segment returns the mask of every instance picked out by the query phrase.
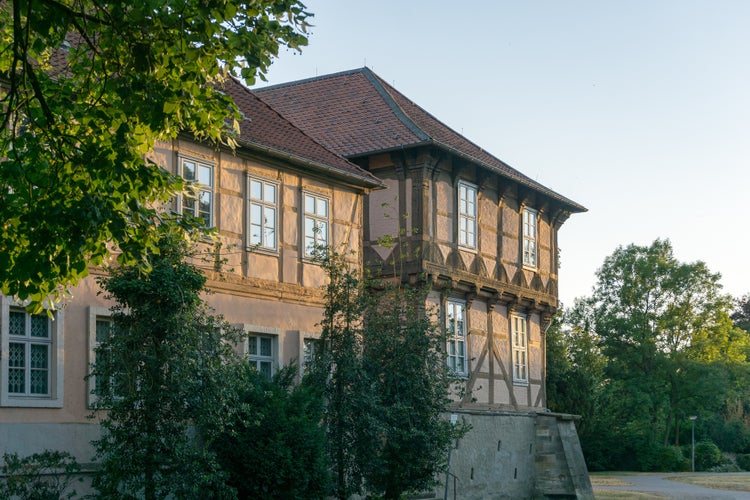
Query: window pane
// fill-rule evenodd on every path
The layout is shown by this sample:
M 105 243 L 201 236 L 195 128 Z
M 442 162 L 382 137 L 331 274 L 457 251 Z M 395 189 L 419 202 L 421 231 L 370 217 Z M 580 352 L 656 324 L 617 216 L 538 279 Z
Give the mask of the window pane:
M 275 228 L 276 224 L 276 210 L 272 208 L 264 208 L 264 225 L 268 228 Z
M 190 181 L 194 181 L 196 178 L 196 167 L 195 163 L 191 161 L 183 160 L 183 179 Z
M 48 367 L 49 353 L 49 349 L 47 345 L 43 345 L 31 344 L 31 362 L 30 385 L 30 394 L 48 394 L 48 376 L 49 372 Z
M 250 336 L 248 346 L 249 344 L 249 351 L 248 351 L 250 355 L 257 355 L 257 339 L 259 339 L 255 336 Z
M 328 201 L 324 199 L 318 199 L 317 202 L 317 207 L 316 214 L 322 217 L 327 217 L 328 215 Z
M 9 367 L 21 368 L 25 367 L 25 344 L 19 343 L 9 343 Z
M 41 315 L 31 315 L 31 336 L 39 338 L 49 338 L 49 320 L 46 314 Z
M 275 229 L 273 228 L 266 228 L 264 234 L 265 242 L 265 246 L 271 248 L 275 248 Z
M 17 343 L 9 343 L 9 359 L 8 382 L 8 391 L 11 393 L 25 393 L 25 344 Z
M 268 337 L 260 337 L 260 355 L 269 357 L 272 356 L 272 339 Z
M 182 209 L 183 207 L 183 212 L 194 216 L 196 215 L 195 210 L 195 199 L 193 196 L 186 194 L 183 198 Z
M 250 216 L 251 224 L 261 226 L 263 222 L 262 219 L 262 207 L 257 204 L 251 204 L 251 212 Z
M 309 218 L 305 218 L 305 237 L 314 239 L 315 233 L 316 233 L 315 228 L 315 223 L 314 219 Z
M 271 378 L 272 374 L 272 363 L 268 361 L 264 361 L 260 362 L 260 373 L 269 378 Z
M 26 315 L 24 312 L 16 311 L 10 311 L 9 316 L 9 335 L 16 336 L 25 336 L 25 319 Z
M 315 212 L 315 200 L 312 196 L 306 195 L 305 196 L 305 212 L 307 213 L 314 214 Z
M 258 245 L 262 244 L 261 236 L 262 234 L 262 226 L 253 224 L 250 230 L 250 243 L 253 245 Z
M 319 244 L 323 245 L 327 245 L 328 239 L 328 224 L 325 222 L 318 222 L 317 227 L 318 232 L 317 233 L 317 239 Z
M 262 183 L 255 180 L 251 180 L 250 187 L 250 195 L 252 199 L 258 200 L 262 200 Z
M 316 249 L 315 246 L 315 242 L 314 238 L 309 237 L 305 237 L 305 255 L 309 256 L 314 254 Z
M 213 186 L 213 174 L 212 176 L 213 169 L 212 167 L 201 165 L 199 168 L 199 176 L 198 181 L 202 184 L 206 186 Z
M 265 194 L 264 198 L 266 202 L 271 203 L 275 203 L 276 201 L 276 186 L 275 186 L 271 184 L 266 184 L 265 187 Z
M 105 342 L 108 338 L 110 334 L 111 328 L 111 321 L 104 319 L 96 319 L 96 332 L 95 334 L 96 342 L 99 343 Z

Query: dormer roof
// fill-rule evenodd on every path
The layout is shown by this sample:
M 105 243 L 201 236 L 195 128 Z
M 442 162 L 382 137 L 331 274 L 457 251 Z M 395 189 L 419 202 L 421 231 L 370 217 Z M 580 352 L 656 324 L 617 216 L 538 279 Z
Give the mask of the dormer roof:
M 357 69 L 256 89 L 253 92 L 292 122 L 323 144 L 347 158 L 352 158 L 425 145 L 431 145 L 474 163 L 502 177 L 513 181 L 560 203 L 570 212 L 584 212 L 586 208 L 526 176 L 472 142 L 446 125 L 409 99 L 365 66 Z

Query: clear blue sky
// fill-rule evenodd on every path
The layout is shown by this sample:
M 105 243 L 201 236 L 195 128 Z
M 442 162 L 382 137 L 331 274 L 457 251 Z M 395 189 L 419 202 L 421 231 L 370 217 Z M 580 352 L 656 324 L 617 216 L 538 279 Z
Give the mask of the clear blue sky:
M 282 52 L 267 76 L 271 84 L 367 66 L 437 118 L 525 174 L 587 207 L 589 212 L 572 216 L 561 229 L 560 299 L 568 306 L 577 297 L 590 294 L 597 268 L 618 245 L 647 245 L 657 238 L 670 238 L 678 260 L 704 260 L 712 271 L 721 273 L 725 292 L 738 296 L 750 292 L 750 139 L 750 0 L 597 0 L 497 1 L 308 0 L 306 5 L 315 15 L 308 47 L 301 54 Z

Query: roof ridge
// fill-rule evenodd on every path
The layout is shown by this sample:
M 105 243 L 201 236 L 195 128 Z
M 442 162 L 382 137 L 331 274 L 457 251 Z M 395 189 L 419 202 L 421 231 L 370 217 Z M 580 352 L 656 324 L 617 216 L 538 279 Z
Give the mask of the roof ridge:
M 386 85 L 404 97 L 400 92 L 386 83 L 368 67 L 363 67 L 362 72 L 363 74 L 394 113 L 397 118 L 412 132 L 422 141 L 433 141 L 435 140 L 412 120 L 404 109 L 400 107 L 384 84 Z
M 363 72 L 370 69 L 366 67 L 352 69 L 313 77 L 270 85 L 250 90 L 253 92 L 262 92 L 268 90 L 272 90 L 300 85 L 348 75 Z

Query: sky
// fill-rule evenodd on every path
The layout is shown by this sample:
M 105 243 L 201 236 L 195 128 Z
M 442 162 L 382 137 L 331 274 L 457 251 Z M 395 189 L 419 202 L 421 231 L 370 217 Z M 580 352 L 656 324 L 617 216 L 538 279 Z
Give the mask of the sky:
M 561 252 L 559 289 L 562 305 L 573 305 L 574 298 L 590 295 L 598 267 L 621 245 L 648 245 L 658 238 L 671 240 L 676 258 L 683 262 L 704 261 L 711 271 L 721 273 L 725 292 L 737 297 L 750 293 L 750 137 L 750 0 L 495 0 L 458 2 L 438 0 L 306 0 L 307 9 L 315 14 L 307 48 L 300 53 L 281 51 L 266 77 L 270 85 L 366 66 L 447 125 L 524 174 L 588 208 L 588 212 L 571 216 L 558 233 Z

